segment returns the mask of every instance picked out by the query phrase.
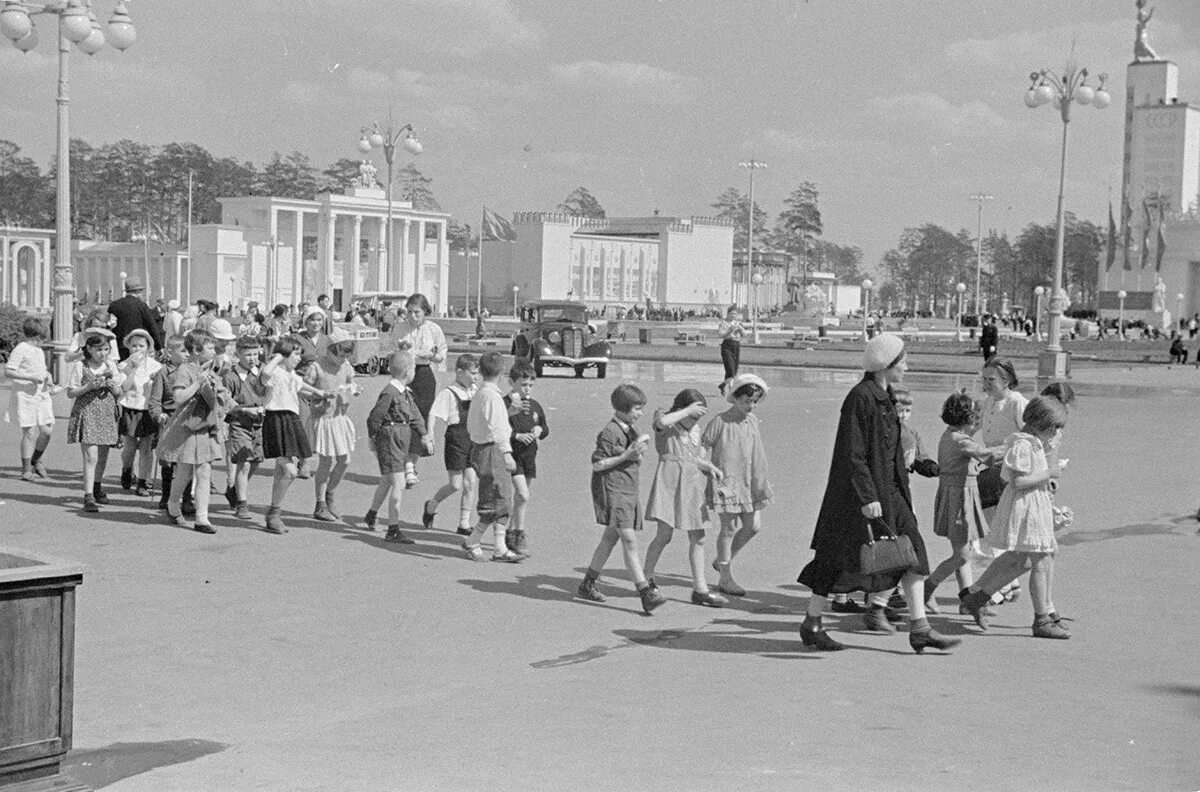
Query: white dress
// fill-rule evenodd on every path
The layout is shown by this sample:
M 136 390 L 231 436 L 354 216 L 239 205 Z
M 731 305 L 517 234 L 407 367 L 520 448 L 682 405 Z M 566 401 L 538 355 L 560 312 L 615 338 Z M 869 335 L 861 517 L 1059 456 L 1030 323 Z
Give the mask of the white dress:
M 1012 480 L 1019 475 L 1047 473 L 1048 467 L 1044 446 L 1038 437 L 1018 431 L 1006 440 L 1001 475 L 1006 484 L 992 519 L 987 537 L 989 544 L 997 550 L 1011 550 L 1019 552 L 1053 553 L 1057 548 L 1053 527 L 1053 511 L 1048 481 L 1034 488 L 1020 489 L 1012 484 Z
M 25 428 L 42 425 L 51 425 L 55 422 L 51 397 L 47 385 L 42 381 L 36 383 L 23 381 L 10 380 L 12 393 L 7 419 L 11 420 L 11 416 L 15 415 L 19 426 Z M 12 350 L 5 370 L 10 374 L 19 374 L 43 379 L 47 372 L 44 353 L 40 348 L 23 340 Z

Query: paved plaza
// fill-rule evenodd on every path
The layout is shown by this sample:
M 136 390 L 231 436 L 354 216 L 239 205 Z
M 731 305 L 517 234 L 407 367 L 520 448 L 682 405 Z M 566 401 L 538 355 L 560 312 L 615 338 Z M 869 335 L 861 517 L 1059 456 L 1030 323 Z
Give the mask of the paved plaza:
M 74 748 L 66 768 L 82 781 L 117 792 L 177 790 L 852 790 L 1192 790 L 1200 787 L 1196 755 L 1200 708 L 1196 634 L 1197 482 L 1197 371 L 1160 369 L 1104 375 L 1129 385 L 1155 385 L 1109 397 L 1094 379 L 1071 416 L 1063 451 L 1070 460 L 1059 499 L 1075 508 L 1076 524 L 1061 540 L 1054 595 L 1059 611 L 1074 618 L 1071 641 L 1034 640 L 1028 597 L 1002 607 L 986 635 L 958 614 L 933 618 L 935 628 L 965 640 L 952 654 L 913 654 L 903 633 L 885 638 L 859 631 L 857 616 L 828 619 L 850 650 L 830 656 L 802 651 L 797 631 L 808 593 L 793 582 L 804 562 L 825 482 L 840 401 L 856 377 L 851 372 L 763 371 L 773 388 L 761 411 L 776 498 L 764 516 L 764 530 L 734 565 L 749 594 L 720 611 L 690 605 L 684 538 L 668 547 L 656 578 L 671 602 L 645 617 L 615 553 L 602 581 L 607 604 L 579 602 L 571 596 L 597 539 L 588 492 L 588 454 L 610 411 L 607 394 L 620 379 L 636 381 L 659 406 L 685 386 L 699 386 L 717 409 L 718 364 L 614 362 L 605 381 L 548 375 L 534 389 L 551 422 L 530 513 L 533 557 L 520 566 L 470 563 L 459 554 L 453 507 L 444 505 L 434 532 L 415 526 L 421 502 L 443 481 L 440 465 L 428 460 L 404 507 L 416 546 L 393 546 L 358 528 L 376 470 L 360 432 L 366 412 L 386 379 L 370 378 L 353 414 L 360 429 L 359 448 L 339 499 L 351 525 L 314 523 L 311 481 L 298 481 L 289 498 L 289 535 L 271 536 L 217 508 L 211 538 L 166 525 L 150 501 L 114 490 L 116 456 L 108 467 L 112 503 L 96 516 L 78 511 L 79 449 L 65 445 L 65 421 L 59 422 L 48 459 L 52 480 L 30 484 L 16 480 L 16 430 L 3 423 L 2 544 L 78 560 L 87 568 L 78 594 Z M 937 446 L 941 400 L 959 380 L 914 375 L 915 422 L 928 448 Z M 935 562 L 949 546 L 930 532 L 936 482 L 913 477 L 916 511 Z M 251 486 L 260 516 L 270 482 L 262 475 Z M 938 590 L 943 612 L 956 614 L 952 584 Z M 648 487 L 654 457 L 643 466 L 643 488 Z

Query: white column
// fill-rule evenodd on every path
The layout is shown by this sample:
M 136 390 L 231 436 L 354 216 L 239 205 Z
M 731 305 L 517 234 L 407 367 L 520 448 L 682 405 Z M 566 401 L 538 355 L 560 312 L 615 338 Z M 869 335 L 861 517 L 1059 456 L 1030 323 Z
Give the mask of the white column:
M 400 241 L 397 265 L 397 279 L 395 290 L 400 291 L 406 291 L 410 293 L 414 291 L 406 285 L 406 276 L 407 264 L 410 250 L 411 222 L 408 218 L 403 220 L 403 230 Z
M 391 263 L 388 259 L 387 250 L 388 231 L 386 217 L 378 217 L 376 221 L 375 270 L 375 281 L 374 290 L 384 291 L 390 288 L 390 277 Z
M 362 214 L 354 214 L 349 249 L 343 260 L 342 297 L 342 311 L 347 311 L 353 295 L 361 290 L 358 284 L 358 273 L 360 258 L 362 223 L 363 219 Z
M 268 243 L 266 248 L 267 256 L 265 267 L 264 287 L 265 291 L 263 302 L 267 304 L 263 307 L 268 311 L 280 302 L 278 298 L 278 274 L 276 265 L 277 259 L 279 225 L 278 220 L 278 212 L 272 207 L 269 212 Z
M 417 224 L 417 235 L 415 243 L 415 251 L 413 271 L 414 275 L 409 292 L 417 292 L 422 290 L 423 286 L 422 280 L 423 276 L 423 263 L 425 243 L 426 224 L 426 220 L 419 220 Z
M 298 305 L 301 300 L 300 293 L 302 289 L 302 281 L 304 262 L 303 253 L 304 213 L 301 209 L 295 211 L 296 222 L 293 251 L 293 267 L 291 275 L 292 287 L 292 293 L 290 301 L 291 305 Z
M 447 230 L 447 223 L 443 221 L 438 223 L 437 274 L 437 298 L 436 309 L 443 317 L 449 314 L 448 298 L 449 294 L 449 258 Z
M 332 281 L 334 262 L 337 257 L 336 243 L 337 239 L 337 228 L 338 214 L 331 210 L 325 224 L 326 243 L 324 253 L 319 264 L 321 275 L 321 285 L 312 297 L 314 302 L 318 295 L 326 290 L 326 284 Z

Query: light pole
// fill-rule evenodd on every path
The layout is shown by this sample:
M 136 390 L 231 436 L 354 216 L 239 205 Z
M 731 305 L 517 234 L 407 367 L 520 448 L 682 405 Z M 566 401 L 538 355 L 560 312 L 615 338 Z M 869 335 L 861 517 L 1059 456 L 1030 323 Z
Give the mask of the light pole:
M 423 147 L 416 137 L 415 129 L 412 124 L 407 124 L 395 129 L 390 109 L 387 128 L 382 127 L 378 121 L 373 122 L 371 130 L 363 128 L 357 145 L 361 153 L 368 154 L 374 149 L 383 149 L 388 174 L 386 190 L 387 208 L 386 245 L 387 266 L 390 280 L 391 271 L 398 273 L 394 283 L 398 289 L 403 290 L 403 268 L 397 264 L 393 254 L 394 250 L 393 237 L 393 210 L 392 187 L 395 149 L 398 141 L 405 150 L 414 155 L 418 155 L 423 151 Z M 418 244 L 424 244 L 423 238 Z M 391 288 L 390 283 L 386 288 Z
M 86 54 L 94 55 L 108 43 L 121 52 L 128 49 L 136 40 L 136 32 L 124 1 L 118 0 L 109 21 L 106 36 L 94 14 L 81 0 L 47 0 L 43 2 L 16 0 L 5 0 L 0 11 L 0 32 L 24 53 L 32 50 L 38 44 L 38 34 L 31 16 L 42 14 L 57 15 L 58 69 L 56 170 L 56 247 L 54 265 L 54 301 L 52 325 L 52 344 L 56 352 L 55 359 L 56 377 L 60 383 L 65 380 L 65 364 L 63 358 L 73 334 L 72 321 L 74 290 L 74 276 L 70 261 L 71 228 L 70 218 L 69 97 L 68 55 L 73 42 Z
M 761 272 L 755 271 L 750 278 L 753 285 L 752 322 L 752 339 L 754 344 L 758 345 L 760 341 L 758 322 L 758 315 L 759 311 L 758 300 L 759 287 L 763 282 L 764 278 Z
M 519 318 L 519 307 L 518 309 L 519 293 L 520 289 L 515 284 L 512 288 L 513 298 L 513 312 L 514 318 Z
M 1061 323 L 1064 307 L 1062 294 L 1064 247 L 1064 202 L 1067 135 L 1072 102 L 1102 109 L 1108 107 L 1112 98 L 1105 88 L 1106 74 L 1099 75 L 1099 86 L 1094 89 L 1087 84 L 1088 70 L 1077 68 L 1072 56 L 1061 76 L 1047 69 L 1030 74 L 1031 84 L 1023 98 L 1027 107 L 1034 108 L 1053 102 L 1059 110 L 1063 126 L 1062 130 L 1059 187 L 1057 204 L 1054 272 L 1049 301 L 1049 338 L 1046 348 L 1039 356 L 1038 376 L 1039 388 L 1051 379 L 1061 379 L 1069 376 L 1069 355 L 1061 347 Z
M 751 158 L 747 161 L 739 162 L 738 167 L 749 170 L 749 204 L 748 211 L 746 279 L 745 283 L 747 300 L 748 304 L 751 282 L 751 272 L 753 268 L 754 207 L 754 171 L 758 169 L 766 169 L 766 163 Z
M 1176 314 L 1176 326 L 1181 332 L 1183 327 L 1182 320 L 1183 316 L 1182 312 L 1185 295 L 1182 293 L 1177 293 L 1176 296 L 1177 309 Z
M 1038 285 L 1034 290 L 1036 298 L 1036 304 L 1034 320 L 1034 327 L 1037 339 L 1041 342 L 1042 334 L 1042 298 L 1045 292 L 1045 286 Z
M 865 343 L 868 339 L 868 319 L 870 303 L 870 291 L 873 286 L 873 281 L 869 278 L 862 280 L 861 285 L 863 297 L 863 312 L 862 339 Z
M 960 343 L 963 339 L 962 335 L 963 321 L 963 307 L 964 295 L 967 288 L 964 283 L 960 282 L 955 285 L 958 301 L 956 323 L 956 341 Z
M 981 277 L 982 255 L 982 211 L 984 202 L 994 200 L 994 196 L 983 193 L 977 193 L 970 196 L 970 200 L 976 201 L 978 205 L 977 224 L 977 259 L 974 300 L 974 308 L 976 316 L 982 316 L 981 303 Z
M 1118 338 L 1125 339 L 1124 314 L 1124 303 L 1128 293 L 1124 290 L 1120 290 L 1117 294 L 1119 302 Z

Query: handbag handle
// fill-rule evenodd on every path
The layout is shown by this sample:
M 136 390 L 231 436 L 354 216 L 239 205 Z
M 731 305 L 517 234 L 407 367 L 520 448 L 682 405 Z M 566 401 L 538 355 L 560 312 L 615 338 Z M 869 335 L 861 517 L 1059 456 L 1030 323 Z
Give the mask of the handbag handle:
M 895 540 L 899 538 L 894 529 L 888 524 L 881 519 L 878 520 L 882 524 L 887 536 L 879 538 L 875 537 L 872 526 L 876 519 L 869 518 L 865 520 L 867 535 L 867 545 L 873 545 L 876 541 Z

